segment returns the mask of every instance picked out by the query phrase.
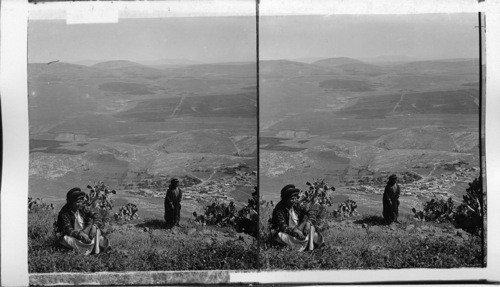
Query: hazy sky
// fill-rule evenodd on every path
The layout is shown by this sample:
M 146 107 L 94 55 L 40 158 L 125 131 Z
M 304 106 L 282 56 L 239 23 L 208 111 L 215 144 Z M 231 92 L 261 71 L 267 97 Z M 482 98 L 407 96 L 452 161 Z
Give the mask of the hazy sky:
M 478 57 L 478 31 L 477 27 L 478 15 L 474 14 L 431 14 L 409 15 L 350 15 L 262 17 L 259 21 L 260 59 L 292 59 L 306 57 L 337 57 L 344 56 L 357 58 L 372 57 L 383 55 L 401 55 L 426 59 L 445 58 L 469 58 Z
M 135 61 L 165 59 L 187 59 L 205 62 L 256 61 L 256 22 L 255 17 L 216 17 L 145 19 L 126 19 L 114 24 L 94 24 L 66 25 L 64 20 L 42 20 L 30 21 L 28 27 L 28 56 L 29 62 L 46 62 L 57 60 L 72 62 L 83 60 L 130 60 Z
M 478 43 L 477 14 L 422 14 L 420 15 L 342 15 L 320 16 L 268 16 L 259 18 L 259 32 L 260 58 L 264 60 L 271 59 L 294 59 L 306 57 L 338 57 L 342 56 L 358 58 L 374 57 L 384 55 L 399 55 L 426 59 L 449 58 L 466 58 L 477 57 Z M 122 59 L 135 61 L 163 59 L 186 59 L 203 62 L 254 61 L 256 56 L 256 42 L 255 17 L 218 17 L 143 19 L 125 19 L 116 24 L 100 24 L 66 25 L 64 21 L 30 21 L 28 39 L 30 62 L 47 62 L 55 60 L 74 62 L 84 60 L 115 60 Z

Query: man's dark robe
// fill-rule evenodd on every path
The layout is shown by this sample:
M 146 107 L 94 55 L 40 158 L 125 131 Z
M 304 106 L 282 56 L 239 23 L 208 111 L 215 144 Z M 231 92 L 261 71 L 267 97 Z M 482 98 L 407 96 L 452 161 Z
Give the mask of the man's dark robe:
M 287 208 L 285 201 L 280 201 L 275 207 L 272 214 L 271 223 L 271 228 L 276 232 L 282 232 L 293 235 L 291 233 L 292 229 L 289 225 L 289 212 L 290 208 Z M 297 213 L 299 217 L 299 222 L 308 221 L 315 225 L 316 225 L 315 210 L 306 210 L 302 207 L 298 206 L 294 206 L 294 209 Z
M 71 209 L 71 205 L 66 203 L 58 214 L 58 218 L 56 224 L 56 232 L 61 236 L 67 235 L 73 237 L 79 238 L 78 234 L 79 231 L 74 230 L 75 217 L 75 213 Z M 84 220 L 84 226 L 87 226 L 95 224 L 101 229 L 103 225 L 98 214 L 87 207 L 82 207 L 78 208 L 79 213 Z
M 317 231 L 316 224 L 316 217 L 317 211 L 315 207 L 308 207 L 295 205 L 293 208 L 293 214 L 290 213 L 291 209 L 286 206 L 286 201 L 283 200 L 278 203 L 273 211 L 271 222 L 271 228 L 273 232 L 271 239 L 272 242 L 276 242 L 280 244 L 285 245 L 296 251 L 312 250 L 324 244 L 324 240 L 320 233 Z M 293 230 L 302 224 L 303 223 L 302 229 L 297 229 L 303 234 L 301 235 L 293 231 Z M 293 220 L 291 220 L 290 216 L 298 216 Z M 291 227 L 290 224 L 294 224 Z
M 178 225 L 180 220 L 181 201 L 182 197 L 182 190 L 178 187 L 170 187 L 167 191 L 164 204 L 165 210 L 165 220 L 167 225 L 171 226 Z
M 398 215 L 399 200 L 400 192 L 400 186 L 396 183 L 392 184 L 392 185 L 388 183 L 385 188 L 383 196 L 383 215 L 385 220 L 390 223 L 397 221 Z

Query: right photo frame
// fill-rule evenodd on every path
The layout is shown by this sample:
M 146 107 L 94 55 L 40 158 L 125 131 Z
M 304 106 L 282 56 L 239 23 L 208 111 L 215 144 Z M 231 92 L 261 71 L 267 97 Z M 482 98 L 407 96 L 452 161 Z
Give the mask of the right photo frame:
M 259 257 L 261 270 L 298 270 L 436 268 L 480 268 L 486 266 L 486 196 L 484 170 L 484 86 L 485 67 L 482 54 L 484 39 L 484 14 L 472 13 L 438 14 L 403 15 L 341 15 L 261 16 L 259 20 L 259 135 L 260 246 Z

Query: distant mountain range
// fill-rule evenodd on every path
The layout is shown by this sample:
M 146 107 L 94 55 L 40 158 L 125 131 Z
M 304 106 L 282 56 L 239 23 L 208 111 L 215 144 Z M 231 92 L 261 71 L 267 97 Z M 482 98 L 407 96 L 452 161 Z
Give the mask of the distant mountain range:
M 285 63 L 312 64 L 325 67 L 331 67 L 349 64 L 370 64 L 374 65 L 399 64 L 421 62 L 434 62 L 452 62 L 477 61 L 477 59 L 469 58 L 430 59 L 425 59 L 401 55 L 381 55 L 383 56 L 357 58 L 347 57 L 306 57 L 291 59 L 276 59 L 260 60 L 261 63 L 275 62 L 276 63 Z M 243 62 L 214 62 L 207 63 L 186 59 L 169 59 L 147 60 L 136 61 L 122 60 L 91 60 L 65 61 L 68 63 L 78 65 L 98 67 L 104 65 L 109 67 L 115 64 L 114 68 L 123 67 L 143 65 L 160 69 L 173 67 L 202 65 L 225 65 L 246 63 L 250 63 L 253 61 Z
M 347 57 L 335 57 L 318 60 L 311 63 L 287 60 L 266 60 L 260 61 L 260 73 L 265 76 L 277 76 L 310 75 L 343 74 L 375 76 L 388 72 L 412 72 L 417 71 L 440 72 L 466 72 L 473 71 L 478 64 L 478 59 L 448 59 L 396 62 L 367 62 Z M 206 64 L 194 64 L 177 66 L 161 65 L 154 66 L 126 60 L 114 60 L 95 63 L 90 66 L 60 62 L 48 64 L 44 63 L 29 63 L 29 69 L 34 72 L 30 75 L 40 75 L 41 70 L 45 74 L 52 69 L 61 78 L 64 73 L 70 74 L 93 73 L 97 71 L 101 71 L 93 76 L 97 76 L 104 71 L 109 71 L 115 73 L 119 72 L 131 76 L 137 76 L 152 79 L 163 77 L 166 69 L 175 69 L 177 72 L 192 76 L 208 74 L 231 75 L 248 75 L 257 71 L 255 62 L 214 63 Z M 397 60 L 409 60 L 412 58 L 400 56 Z M 387 60 L 389 56 L 380 56 L 378 60 Z M 173 60 L 169 63 L 181 63 Z M 66 72 L 60 73 L 63 69 Z M 166 59 L 163 63 L 167 63 Z
M 426 59 L 401 55 L 379 55 L 381 56 L 356 58 L 348 57 L 304 57 L 291 59 L 291 60 L 299 62 L 309 63 L 313 63 L 321 60 L 332 59 L 356 59 L 363 62 L 368 63 L 376 63 L 380 64 L 400 62 L 406 62 L 426 60 Z
M 328 58 L 315 61 L 309 63 L 304 61 L 278 60 L 268 60 L 260 62 L 260 72 L 265 75 L 280 75 L 284 76 L 288 75 L 335 74 L 362 74 L 370 76 L 376 76 L 390 71 L 397 72 L 430 71 L 428 72 L 445 72 L 449 71 L 456 72 L 467 72 L 472 71 L 478 64 L 478 59 L 464 59 L 460 58 L 456 59 L 425 60 L 419 61 L 414 58 L 401 56 L 400 57 L 384 56 L 368 59 L 367 61 L 346 57 L 340 57 Z
M 401 55 L 382 55 L 380 56 L 372 57 L 360 58 L 361 61 L 369 63 L 388 63 L 407 62 L 422 61 L 426 59 Z
M 316 61 L 311 64 L 322 66 L 329 67 L 331 67 L 338 66 L 348 64 L 355 64 L 362 63 L 361 61 L 356 59 L 345 57 L 337 57 L 333 58 L 329 58 Z
M 150 66 L 158 68 L 163 68 L 183 66 L 192 65 L 203 64 L 203 62 L 186 59 L 160 59 L 156 60 L 144 60 L 132 62 L 133 61 L 125 61 L 127 62 L 144 65 L 145 66 Z M 102 60 L 88 60 L 70 61 L 70 63 L 75 64 L 89 66 L 93 66 L 100 63 L 107 62 L 124 62 L 124 60 L 106 60 L 100 59 Z
M 317 61 L 311 64 L 326 67 L 334 67 L 342 69 L 344 72 L 353 73 L 358 73 L 375 75 L 383 73 L 383 68 L 370 64 L 368 64 L 356 59 L 344 57 L 338 57 L 334 58 L 330 58 Z
M 179 66 L 194 65 L 203 64 L 203 62 L 190 60 L 188 59 L 161 59 L 159 60 L 155 60 L 139 61 L 139 64 L 140 63 L 147 66 L 162 67 Z
M 303 58 L 298 58 L 290 59 L 290 60 L 298 62 L 308 63 L 312 63 L 317 61 L 325 59 L 325 57 L 301 57 Z
M 94 64 L 92 67 L 97 68 L 112 69 L 116 69 L 128 67 L 133 67 L 144 66 L 138 63 L 126 60 L 115 60 L 113 61 L 107 61 Z

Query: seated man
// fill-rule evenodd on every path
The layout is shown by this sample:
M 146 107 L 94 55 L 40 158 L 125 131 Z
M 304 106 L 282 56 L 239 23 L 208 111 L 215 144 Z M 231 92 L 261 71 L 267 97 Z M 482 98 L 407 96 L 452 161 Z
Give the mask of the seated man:
M 59 243 L 64 246 L 75 250 L 78 252 L 82 252 L 86 255 L 93 253 L 98 254 L 106 250 L 109 246 L 109 242 L 101 233 L 100 229 L 101 223 L 99 220 L 97 213 L 91 211 L 83 205 L 86 194 L 79 188 L 73 188 L 67 193 L 66 198 L 67 202 L 58 214 L 57 224 L 57 231 L 60 236 L 60 240 Z
M 272 229 L 276 231 L 273 237 L 274 241 L 288 246 L 297 251 L 310 250 L 319 247 L 323 244 L 323 238 L 316 230 L 313 219 L 309 217 L 309 212 L 298 207 L 297 203 L 299 192 L 293 185 L 286 185 L 281 192 L 281 201 L 278 203 L 273 211 L 272 218 Z

